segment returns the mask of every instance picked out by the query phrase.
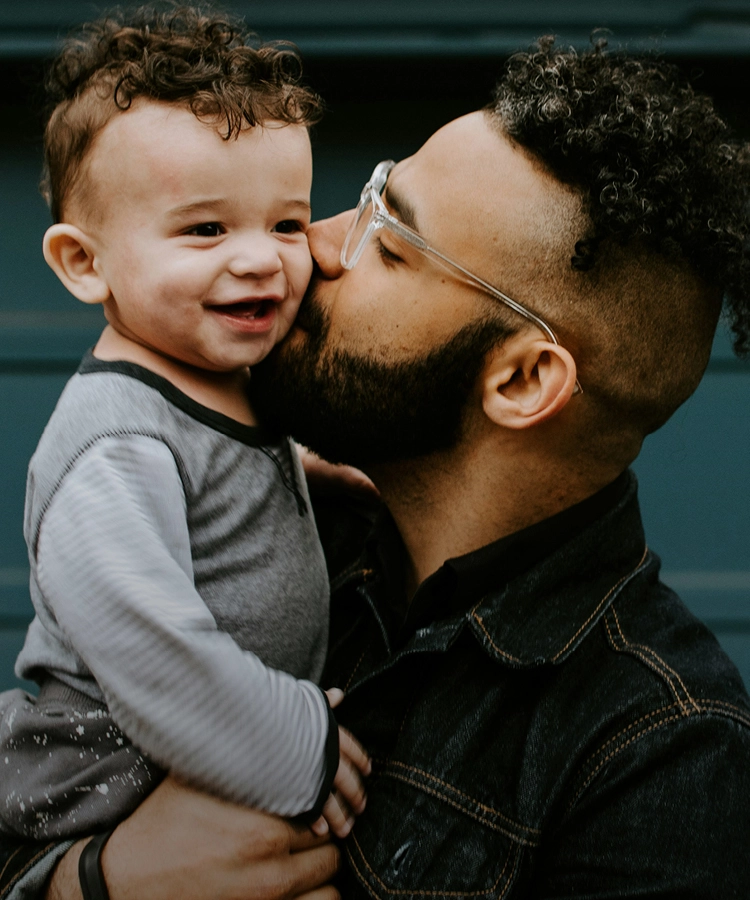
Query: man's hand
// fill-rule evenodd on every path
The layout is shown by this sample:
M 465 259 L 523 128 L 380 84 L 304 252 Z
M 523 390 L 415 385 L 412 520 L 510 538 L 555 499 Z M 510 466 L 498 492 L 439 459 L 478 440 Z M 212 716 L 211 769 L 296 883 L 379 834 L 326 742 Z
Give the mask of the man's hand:
M 333 790 L 323 808 L 321 817 L 311 826 L 316 835 L 325 835 L 329 829 L 339 838 L 345 838 L 353 828 L 354 816 L 363 813 L 366 803 L 366 797 L 363 780 L 371 771 L 371 763 L 366 752 L 355 738 L 346 729 L 339 727 L 339 765 L 333 784 Z M 326 691 L 330 706 L 334 708 L 342 701 L 344 694 L 339 688 Z
M 168 777 L 114 832 L 102 853 L 102 865 L 111 900 L 207 900 L 292 900 L 338 900 L 338 892 L 328 884 L 339 866 L 339 852 L 328 840 L 314 835 L 309 829 L 297 827 L 280 818 L 218 800 L 183 785 Z M 82 900 L 77 873 L 78 858 L 86 841 L 77 843 L 60 862 L 52 876 L 45 900 Z
M 297 449 L 305 474 L 311 494 L 318 497 L 336 496 L 342 494 L 351 494 L 356 496 L 369 497 L 377 499 L 381 495 L 369 477 L 359 470 L 350 466 L 330 463 L 320 457 L 300 444 L 296 444 Z

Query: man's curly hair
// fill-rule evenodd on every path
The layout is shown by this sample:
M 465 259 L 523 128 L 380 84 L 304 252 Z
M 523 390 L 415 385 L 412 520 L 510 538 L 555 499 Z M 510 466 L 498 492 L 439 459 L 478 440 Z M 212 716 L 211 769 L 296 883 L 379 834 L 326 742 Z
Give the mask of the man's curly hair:
M 97 135 L 116 113 L 127 110 L 139 98 L 184 105 L 200 119 L 219 123 L 224 139 L 236 137 L 242 129 L 273 120 L 309 126 L 319 120 L 323 108 L 319 97 L 301 83 L 301 63 L 297 53 L 289 44 L 261 44 L 240 20 L 190 7 L 172 6 L 165 11 L 146 6 L 133 13 L 120 12 L 84 26 L 80 33 L 70 38 L 49 69 L 46 84 L 49 112 L 45 133 L 45 168 L 41 187 L 55 221 L 60 221 L 66 201 L 77 184 L 86 155 Z
M 746 146 L 734 141 L 710 98 L 697 93 L 675 67 L 659 59 L 608 52 L 603 41 L 586 53 L 557 49 L 551 36 L 541 39 L 533 51 L 512 56 L 489 110 L 500 119 L 504 132 L 538 158 L 558 180 L 580 191 L 592 229 L 577 242 L 570 264 L 581 272 L 597 267 L 603 242 L 613 241 L 625 246 L 635 241 L 666 258 L 686 260 L 707 284 L 723 291 L 738 354 L 750 351 L 750 203 L 750 156 Z

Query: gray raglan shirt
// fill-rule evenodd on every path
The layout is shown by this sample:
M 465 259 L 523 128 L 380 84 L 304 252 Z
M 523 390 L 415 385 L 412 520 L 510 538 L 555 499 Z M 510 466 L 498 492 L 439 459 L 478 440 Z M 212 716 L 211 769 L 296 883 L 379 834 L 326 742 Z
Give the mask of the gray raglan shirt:
M 15 670 L 20 677 L 40 679 L 47 673 L 96 700 L 104 700 L 118 726 L 155 762 L 195 785 L 223 797 L 283 815 L 296 815 L 314 805 L 325 779 L 329 718 L 326 700 L 314 683 L 321 674 L 327 648 L 328 588 L 326 570 L 298 458 L 289 440 L 270 437 L 199 405 L 162 378 L 131 363 L 98 361 L 89 354 L 65 389 L 29 466 L 25 525 L 31 569 L 31 594 L 36 613 Z

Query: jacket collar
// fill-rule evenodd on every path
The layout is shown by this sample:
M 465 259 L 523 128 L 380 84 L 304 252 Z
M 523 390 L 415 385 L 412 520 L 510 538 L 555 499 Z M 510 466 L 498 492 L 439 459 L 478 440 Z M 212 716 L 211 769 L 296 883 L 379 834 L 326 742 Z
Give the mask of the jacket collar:
M 614 505 L 529 569 L 508 581 L 503 587 L 485 594 L 467 614 L 469 626 L 487 653 L 506 664 L 519 668 L 561 662 L 573 651 L 600 619 L 609 606 L 634 576 L 648 566 L 656 569 L 657 562 L 647 551 L 637 498 L 637 481 L 629 471 L 624 492 Z
M 446 649 L 467 626 L 485 651 L 500 663 L 521 668 L 560 662 L 568 656 L 598 621 L 622 589 L 648 562 L 638 503 L 636 476 L 627 471 L 615 482 L 579 505 L 464 557 L 450 560 L 419 589 L 400 629 L 396 584 L 400 581 L 398 547 L 387 519 L 376 525 L 363 558 L 351 571 L 367 572 L 366 592 L 385 634 L 396 638 L 387 642 L 397 654 Z

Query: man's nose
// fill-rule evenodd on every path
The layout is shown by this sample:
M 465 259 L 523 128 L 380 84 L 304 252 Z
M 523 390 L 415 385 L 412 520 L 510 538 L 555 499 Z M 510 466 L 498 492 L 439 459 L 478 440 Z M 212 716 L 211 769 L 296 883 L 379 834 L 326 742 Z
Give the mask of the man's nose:
M 327 278 L 332 279 L 339 277 L 344 272 L 340 260 L 340 256 L 345 237 L 355 212 L 354 210 L 348 210 L 333 217 L 313 223 L 308 230 L 308 240 L 311 253 L 322 275 Z

